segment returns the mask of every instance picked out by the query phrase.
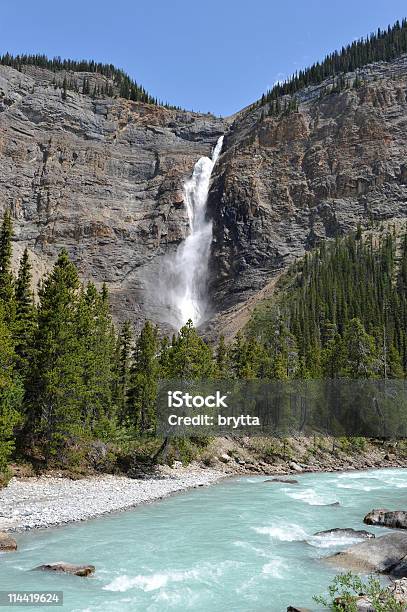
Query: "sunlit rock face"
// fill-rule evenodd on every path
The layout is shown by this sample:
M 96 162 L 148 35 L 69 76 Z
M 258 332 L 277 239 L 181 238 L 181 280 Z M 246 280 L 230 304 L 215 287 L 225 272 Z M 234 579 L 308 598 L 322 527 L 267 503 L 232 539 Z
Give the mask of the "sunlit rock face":
M 269 116 L 267 107 L 258 108 L 238 115 L 225 138 L 221 157 L 215 169 L 208 203 L 209 213 L 213 220 L 212 275 L 212 298 L 218 312 L 237 309 L 260 290 L 293 260 L 325 239 L 346 233 L 355 228 L 360 221 L 365 226 L 373 220 L 389 220 L 407 216 L 407 58 L 403 57 L 393 62 L 376 64 L 360 70 L 358 75 L 367 83 L 356 89 L 351 86 L 341 92 L 329 94 L 329 80 L 319 86 L 307 88 L 298 94 L 299 110 L 279 117 Z M 350 85 L 356 75 L 348 74 Z
M 60 248 L 65 247 L 78 266 L 83 279 L 108 284 L 112 298 L 113 313 L 116 320 L 130 319 L 139 327 L 147 317 L 169 331 L 181 321 L 163 312 L 163 294 L 158 280 L 169 259 L 173 258 L 192 231 L 186 190 L 199 158 L 210 158 L 220 135 L 225 134 L 222 152 L 215 166 L 211 167 L 205 218 L 213 235 L 202 253 L 208 258 L 209 288 L 205 305 L 205 329 L 216 334 L 224 327 L 225 320 L 255 299 L 291 261 L 323 240 L 352 231 L 360 221 L 365 226 L 373 220 L 396 220 L 407 215 L 407 58 L 403 57 L 391 63 L 379 63 L 359 70 L 360 88 L 351 87 L 355 75 L 348 74 L 350 87 L 338 93 L 329 93 L 329 81 L 298 93 L 299 110 L 276 117 L 268 114 L 268 107 L 249 108 L 228 119 L 158 107 L 116 98 L 95 98 L 68 90 L 65 101 L 59 87 L 54 87 L 55 73 L 28 66 L 22 72 L 0 66 L 0 214 L 6 205 L 11 207 L 15 225 L 15 260 L 28 245 L 37 278 L 52 265 Z M 105 79 L 101 75 L 88 75 L 93 79 Z M 70 74 L 81 80 L 86 74 Z
M 225 122 L 212 116 L 172 110 L 116 98 L 97 99 L 68 90 L 66 100 L 61 96 L 61 88 L 54 88 L 53 81 L 64 77 L 43 69 L 24 66 L 24 73 L 0 65 L 0 215 L 6 206 L 11 207 L 15 226 L 15 258 L 17 262 L 25 246 L 29 247 L 36 279 L 49 269 L 61 248 L 65 247 L 79 268 L 82 278 L 108 284 L 111 294 L 114 315 L 117 320 L 131 319 L 139 326 L 145 318 L 160 319 L 155 295 L 145 289 L 150 279 L 156 278 L 163 258 L 175 250 L 189 232 L 189 221 L 184 199 L 183 186 L 200 157 L 210 155 L 225 127 Z M 76 73 L 78 79 L 84 79 L 84 73 Z

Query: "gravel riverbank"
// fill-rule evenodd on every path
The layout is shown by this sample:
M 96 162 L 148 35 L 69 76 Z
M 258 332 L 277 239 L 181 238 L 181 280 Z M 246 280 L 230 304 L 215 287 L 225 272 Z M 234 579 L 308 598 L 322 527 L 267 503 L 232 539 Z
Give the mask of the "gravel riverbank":
M 191 467 L 178 470 L 168 470 L 160 476 L 141 480 L 132 479 L 122 476 L 105 475 L 75 480 L 63 478 L 44 476 L 22 479 L 13 478 L 5 489 L 0 490 L 0 531 L 22 531 L 34 528 L 44 528 L 87 519 L 107 513 L 126 509 L 163 498 L 177 492 L 200 486 L 211 484 L 226 476 L 221 471 Z

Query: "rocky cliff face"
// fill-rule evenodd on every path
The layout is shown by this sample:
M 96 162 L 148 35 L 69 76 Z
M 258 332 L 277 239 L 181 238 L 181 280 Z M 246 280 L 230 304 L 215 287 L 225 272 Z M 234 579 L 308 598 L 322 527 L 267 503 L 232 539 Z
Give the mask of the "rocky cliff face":
M 211 290 L 214 307 L 214 330 L 224 327 L 245 304 L 255 304 L 257 297 L 266 295 L 280 271 L 323 239 L 348 232 L 360 222 L 365 226 L 372 220 L 405 218 L 407 207 L 407 61 L 405 56 L 394 62 L 375 64 L 359 71 L 363 85 L 331 93 L 329 81 L 299 93 L 299 110 L 277 117 L 268 115 L 268 106 L 243 111 L 228 121 L 211 116 L 172 110 L 119 99 L 97 99 L 68 90 L 65 101 L 51 71 L 26 66 L 24 73 L 0 66 L 0 214 L 6 205 L 12 208 L 16 230 L 16 259 L 28 244 L 37 275 L 48 269 L 62 246 L 66 247 L 85 279 L 109 283 L 116 318 L 140 322 L 145 316 L 160 321 L 153 285 L 166 254 L 174 250 L 189 230 L 181 186 L 199 157 L 208 154 L 221 133 L 226 132 L 223 151 L 215 168 L 208 208 L 214 224 L 211 270 Z M 105 78 L 82 73 L 75 76 L 92 80 Z M 355 74 L 347 75 L 351 86 Z
M 225 122 L 212 116 L 172 110 L 121 99 L 97 99 L 68 90 L 65 100 L 60 87 L 53 86 L 56 74 L 43 69 L 26 66 L 23 73 L 0 65 L 0 216 L 5 206 L 11 206 L 15 228 L 15 256 L 17 261 L 26 245 L 30 250 L 36 278 L 50 268 L 60 248 L 65 247 L 77 265 L 84 280 L 91 279 L 98 283 L 107 282 L 110 288 L 115 318 L 139 322 L 146 317 L 158 318 L 153 284 L 146 285 L 158 272 L 163 257 L 177 246 L 189 230 L 181 186 L 200 156 L 209 154 L 218 137 L 225 129 Z M 93 85 L 105 77 L 82 73 L 68 75 L 80 82 L 87 76 Z M 64 75 L 60 73 L 55 81 L 62 82 Z
M 223 154 L 218 163 L 210 196 L 210 213 L 214 220 L 212 275 L 212 291 L 217 311 L 223 314 L 217 324 L 221 326 L 244 303 L 269 284 L 272 279 L 292 261 L 323 239 L 346 233 L 361 223 L 365 225 L 374 220 L 406 217 L 407 210 L 407 58 L 403 57 L 392 63 L 380 63 L 359 70 L 362 86 L 353 89 L 354 74 L 348 74 L 350 87 L 337 93 L 329 93 L 331 86 L 328 81 L 317 87 L 309 88 L 299 93 L 299 111 L 277 117 L 268 116 L 268 106 L 240 113 L 236 118 L 224 142 Z

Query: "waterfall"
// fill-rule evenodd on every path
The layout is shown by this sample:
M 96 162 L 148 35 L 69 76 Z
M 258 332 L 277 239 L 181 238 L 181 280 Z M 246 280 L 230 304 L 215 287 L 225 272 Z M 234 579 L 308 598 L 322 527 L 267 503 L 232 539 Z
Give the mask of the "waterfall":
M 184 184 L 184 199 L 187 211 L 189 223 L 189 235 L 179 246 L 174 256 L 167 258 L 161 274 L 165 279 L 164 283 L 160 280 L 156 289 L 165 294 L 158 296 L 160 301 L 165 304 L 164 319 L 178 329 L 190 319 L 196 326 L 204 322 L 208 306 L 207 286 L 209 261 L 212 238 L 212 222 L 206 218 L 207 202 L 212 171 L 221 151 L 223 140 L 223 135 L 218 140 L 211 158 L 205 156 L 200 158 L 195 165 L 192 175 Z

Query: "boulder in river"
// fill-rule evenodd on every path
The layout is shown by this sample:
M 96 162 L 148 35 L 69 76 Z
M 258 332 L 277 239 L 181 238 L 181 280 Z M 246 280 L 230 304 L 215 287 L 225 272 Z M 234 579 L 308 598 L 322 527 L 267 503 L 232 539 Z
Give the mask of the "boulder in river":
M 287 608 L 287 612 L 313 612 L 308 608 L 292 606 L 288 606 Z
M 393 532 L 377 538 L 370 538 L 358 544 L 352 546 L 343 551 L 325 558 L 325 561 L 335 566 L 365 573 L 374 572 L 385 573 L 393 575 L 393 570 L 399 566 L 404 560 L 407 554 L 407 534 L 400 532 Z
M 0 532 L 0 552 L 8 552 L 17 550 L 17 544 L 14 538 L 12 538 L 9 534 L 4 532 Z
M 407 511 L 398 510 L 392 511 L 385 509 L 375 509 L 370 512 L 364 517 L 364 523 L 370 525 L 378 525 L 388 527 L 390 528 L 407 529 Z
M 407 556 L 400 560 L 400 562 L 391 569 L 391 577 L 394 579 L 400 579 L 407 578 Z
M 263 481 L 266 483 L 273 483 L 278 482 L 276 483 L 293 484 L 298 484 L 298 480 L 293 479 L 289 478 L 285 478 L 275 477 L 277 478 L 270 479 Z
M 82 577 L 86 577 L 94 573 L 96 567 L 92 565 L 77 565 L 61 561 L 53 563 L 40 565 L 34 568 L 34 571 L 46 571 L 66 573 Z
M 335 535 L 347 537 L 352 538 L 361 538 L 366 539 L 375 538 L 375 534 L 369 532 L 365 530 L 356 530 L 352 528 L 335 528 L 327 530 L 321 531 L 314 533 L 314 536 L 322 536 L 326 535 L 328 536 Z

